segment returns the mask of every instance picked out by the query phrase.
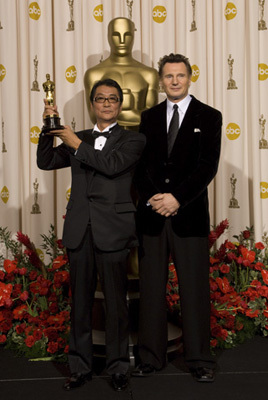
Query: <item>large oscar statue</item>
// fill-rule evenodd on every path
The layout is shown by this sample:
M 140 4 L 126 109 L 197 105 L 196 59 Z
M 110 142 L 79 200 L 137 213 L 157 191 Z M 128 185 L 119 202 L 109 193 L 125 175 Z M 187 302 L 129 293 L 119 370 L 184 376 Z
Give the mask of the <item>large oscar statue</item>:
M 89 100 L 90 91 L 94 83 L 99 80 L 109 78 L 116 80 L 123 89 L 124 98 L 122 111 L 118 119 L 118 123 L 128 129 L 137 129 L 140 122 L 140 116 L 142 111 L 155 105 L 158 103 L 158 72 L 153 68 L 147 66 L 139 62 L 132 57 L 132 51 L 134 40 L 135 25 L 130 19 L 121 17 L 111 20 L 108 26 L 108 40 L 110 47 L 110 53 L 109 57 L 95 66 L 87 70 L 84 77 L 84 81 L 87 105 L 92 122 L 95 123 Z

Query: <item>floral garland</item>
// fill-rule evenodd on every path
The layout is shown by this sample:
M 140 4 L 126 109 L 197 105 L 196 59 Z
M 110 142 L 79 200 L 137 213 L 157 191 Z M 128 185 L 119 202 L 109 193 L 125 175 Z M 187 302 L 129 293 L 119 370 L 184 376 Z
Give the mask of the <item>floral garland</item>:
M 48 236 L 41 235 L 43 242 L 42 247 L 51 260 L 47 266 L 42 262 L 34 245 L 27 236 L 18 231 L 16 240 L 11 240 L 11 233 L 5 228 L 0 228 L 0 242 L 4 243 L 6 249 L 12 255 L 11 259 L 0 256 L 0 343 L 20 355 L 30 359 L 66 361 L 68 352 L 68 341 L 70 325 L 71 296 L 69 282 L 69 265 L 65 250 L 62 245 L 61 240 L 57 239 L 52 225 Z M 267 235 L 263 236 L 263 242 L 255 243 L 253 239 L 253 228 L 248 228 L 238 236 L 234 236 L 235 242 L 225 240 L 218 249 L 213 249 L 216 241 L 229 226 L 228 220 L 224 220 L 210 232 L 209 238 L 210 252 L 211 324 L 211 348 L 231 348 L 258 333 L 268 337 L 268 240 Z M 175 268 L 171 259 L 169 265 L 169 278 L 167 286 L 167 305 L 169 313 L 176 322 L 180 321 L 179 288 Z
M 216 228 L 211 231 L 209 236 L 210 254 L 210 281 L 211 303 L 211 348 L 232 348 L 257 334 L 268 336 L 268 238 L 266 233 L 263 237 L 265 245 L 261 242 L 255 243 L 253 237 L 253 228 L 247 228 L 238 236 L 234 236 L 235 242 L 225 240 L 217 250 L 211 250 L 216 241 L 229 226 L 228 220 L 223 220 Z M 170 259 L 169 270 L 169 279 L 167 287 L 167 301 L 169 313 L 176 316 L 177 321 L 180 312 L 179 299 L 179 289 L 175 267 Z

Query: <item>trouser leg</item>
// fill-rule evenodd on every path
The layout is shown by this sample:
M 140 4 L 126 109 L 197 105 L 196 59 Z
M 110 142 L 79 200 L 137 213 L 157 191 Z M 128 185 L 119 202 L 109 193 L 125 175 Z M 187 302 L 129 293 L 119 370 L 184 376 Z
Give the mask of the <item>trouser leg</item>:
M 128 315 L 127 294 L 127 259 L 129 252 L 128 248 L 120 251 L 107 253 L 96 251 L 96 262 L 101 284 L 105 299 L 106 317 L 106 356 L 107 372 L 111 375 L 117 373 L 126 374 L 129 367 L 129 351 L 128 347 L 129 343 Z
M 68 254 L 70 265 L 70 276 L 72 296 L 71 328 L 69 346 L 69 354 L 68 356 L 71 373 L 81 373 L 86 374 L 92 371 L 93 348 L 92 343 L 92 308 L 94 300 L 94 296 L 96 285 L 96 271 L 94 257 L 94 252 L 91 231 L 89 227 L 81 244 L 76 250 L 68 250 Z
M 190 367 L 213 367 L 215 362 L 210 352 L 210 299 L 209 276 L 209 257 L 208 242 L 207 238 L 202 237 L 180 238 L 171 231 L 170 239 L 172 250 L 171 250 L 179 282 L 179 288 L 182 318 L 184 352 L 186 364 Z
M 168 274 L 168 258 L 169 254 L 165 230 L 158 236 L 153 236 L 143 235 L 140 246 L 140 296 L 138 341 L 139 351 L 139 356 L 142 363 L 148 363 L 152 365 L 157 369 L 162 369 L 166 364 L 167 338 L 167 317 L 166 294 L 166 286 Z

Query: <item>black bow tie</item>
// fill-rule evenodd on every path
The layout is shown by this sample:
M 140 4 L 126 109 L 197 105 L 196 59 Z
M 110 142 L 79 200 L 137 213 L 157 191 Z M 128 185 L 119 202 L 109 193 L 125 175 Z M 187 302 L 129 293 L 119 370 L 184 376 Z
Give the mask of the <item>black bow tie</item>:
M 92 134 L 95 139 L 101 136 L 108 138 L 110 136 L 110 132 L 105 131 L 107 132 L 105 132 L 93 131 Z

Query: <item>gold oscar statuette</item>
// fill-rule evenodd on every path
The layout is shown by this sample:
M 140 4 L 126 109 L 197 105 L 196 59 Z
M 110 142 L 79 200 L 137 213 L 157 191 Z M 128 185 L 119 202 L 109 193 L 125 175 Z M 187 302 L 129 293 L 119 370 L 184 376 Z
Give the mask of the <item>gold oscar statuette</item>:
M 45 134 L 53 135 L 53 131 L 58 130 L 64 129 L 64 128 L 60 123 L 60 117 L 56 114 L 52 114 L 47 116 L 44 118 L 44 124 L 42 130 L 42 132 L 47 133 Z M 46 99 L 48 102 L 48 104 L 54 106 L 55 92 L 55 84 L 54 82 L 50 80 L 50 74 L 46 74 L 46 78 L 47 80 L 43 83 L 43 87 L 44 91 L 46 94 Z

